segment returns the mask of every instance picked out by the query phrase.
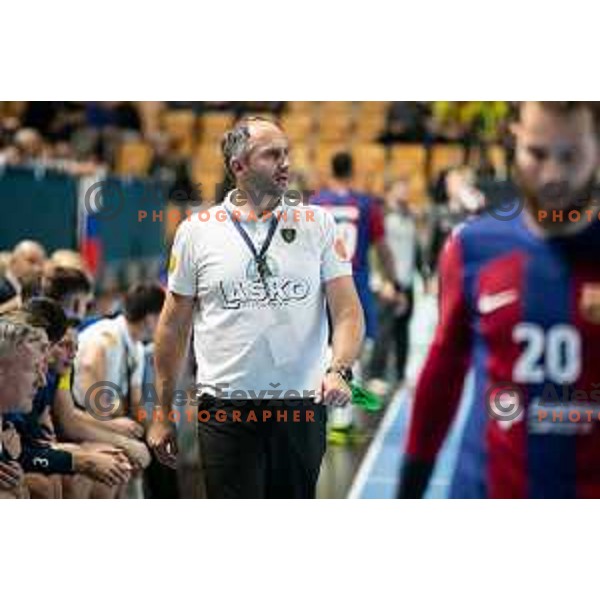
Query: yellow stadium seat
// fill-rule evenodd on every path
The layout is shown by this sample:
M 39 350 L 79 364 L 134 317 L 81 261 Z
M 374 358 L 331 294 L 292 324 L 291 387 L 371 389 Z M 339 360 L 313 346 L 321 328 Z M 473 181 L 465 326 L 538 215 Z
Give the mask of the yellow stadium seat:
M 300 171 L 309 172 L 312 168 L 313 162 L 309 146 L 301 143 L 291 144 L 291 169 L 294 171 Z
M 284 116 L 281 123 L 284 130 L 287 135 L 292 142 L 305 142 L 312 134 L 314 130 L 314 121 L 312 116 L 307 114 L 291 114 Z
M 218 168 L 210 169 L 203 168 L 199 169 L 193 168 L 192 173 L 192 179 L 195 184 L 200 186 L 201 195 L 203 202 L 214 203 L 217 198 L 218 187 L 223 182 L 224 176 L 223 170 Z
M 217 113 L 211 114 L 209 113 L 200 118 L 199 125 L 200 125 L 202 140 L 207 141 L 220 140 L 227 130 L 233 125 L 234 119 L 234 115 L 231 113 Z
M 176 110 L 166 112 L 163 116 L 163 125 L 169 137 L 172 141 L 177 154 L 183 156 L 190 156 L 194 148 L 195 136 L 195 116 L 192 110 Z
M 386 165 L 386 149 L 382 145 L 376 144 L 367 144 L 369 143 L 356 146 L 353 152 L 353 156 L 356 170 L 358 172 L 372 172 L 384 174 Z
M 358 141 L 371 141 L 377 139 L 383 132 L 385 128 L 386 117 L 385 114 L 362 114 L 357 119 L 355 125 L 355 136 Z
M 353 101 L 324 101 L 320 103 L 320 117 L 323 118 L 332 115 L 344 115 L 351 118 L 354 114 L 355 104 Z
M 347 141 L 350 135 L 351 127 L 351 121 L 349 115 L 341 113 L 337 114 L 332 113 L 332 114 L 325 115 L 321 114 L 319 122 L 319 138 L 320 142 L 330 143 L 335 142 L 343 142 Z
M 393 178 L 404 177 L 411 177 L 415 174 L 424 175 L 426 163 L 426 152 L 423 146 L 416 144 L 403 144 L 392 147 L 390 155 L 389 168 L 389 173 Z
M 165 111 L 165 103 L 160 101 L 139 101 L 135 103 L 138 109 L 143 128 L 144 136 L 147 137 L 154 135 L 160 132 L 160 127 Z
M 204 192 L 213 195 L 214 185 L 214 179 L 223 179 L 224 163 L 218 142 L 212 144 L 205 144 L 197 148 L 192 161 L 192 172 L 194 181 L 202 183 Z
M 314 101 L 287 101 L 286 104 L 286 110 L 287 114 L 294 115 L 306 115 L 313 116 L 319 103 Z
M 444 170 L 449 168 L 462 166 L 464 154 L 463 147 L 458 144 L 437 144 L 432 148 L 431 171 L 430 175 L 434 178 Z
M 151 147 L 144 141 L 125 141 L 118 147 L 116 159 L 116 170 L 119 175 L 136 176 L 143 176 L 147 174 L 152 160 L 153 154 Z
M 377 196 L 382 196 L 385 191 L 385 175 L 383 172 L 371 171 L 366 172 L 359 172 L 355 178 L 353 183 L 353 187 L 362 192 Z
M 506 149 L 501 145 L 493 145 L 488 148 L 488 154 L 490 161 L 494 167 L 496 173 L 502 176 L 506 176 Z
M 390 101 L 363 101 L 358 103 L 358 109 L 360 115 L 382 115 L 385 117 L 387 114 L 390 103 Z

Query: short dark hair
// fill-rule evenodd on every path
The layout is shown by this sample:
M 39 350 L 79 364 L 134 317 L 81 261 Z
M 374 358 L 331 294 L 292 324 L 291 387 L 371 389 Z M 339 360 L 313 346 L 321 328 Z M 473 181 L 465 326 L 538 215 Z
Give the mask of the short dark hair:
M 334 177 L 338 179 L 349 179 L 353 174 L 354 168 L 352 155 L 347 152 L 341 152 L 334 155 L 331 165 Z
M 221 143 L 221 147 L 226 175 L 234 182 L 235 178 L 231 166 L 231 162 L 234 158 L 238 159 L 246 153 L 248 149 L 248 144 L 250 137 L 250 126 L 255 123 L 269 123 L 274 125 L 280 127 L 275 121 L 265 117 L 259 116 L 246 116 L 236 122 L 232 129 L 224 133 Z
M 85 273 L 78 269 L 70 267 L 55 267 L 52 271 L 49 276 L 44 279 L 43 286 L 43 292 L 45 296 L 58 302 L 62 302 L 72 295 L 80 293 L 83 294 L 88 294 L 92 292 L 92 282 Z
M 143 320 L 148 314 L 158 314 L 161 312 L 165 297 L 165 293 L 161 287 L 157 284 L 136 284 L 126 293 L 124 303 L 124 313 L 127 320 L 134 323 Z
M 27 316 L 27 320 L 28 324 L 45 330 L 48 338 L 51 343 L 55 343 L 61 340 L 65 334 L 67 329 L 67 318 L 61 306 L 55 301 L 46 297 L 36 297 L 27 301 L 23 307 L 23 311 Z
M 526 103 L 534 102 L 540 105 L 545 109 L 561 114 L 568 114 L 582 110 L 589 110 L 592 114 L 597 134 L 600 135 L 600 102 L 596 101 L 522 101 L 514 103 L 513 114 L 515 120 L 519 120 L 521 115 L 522 108 Z

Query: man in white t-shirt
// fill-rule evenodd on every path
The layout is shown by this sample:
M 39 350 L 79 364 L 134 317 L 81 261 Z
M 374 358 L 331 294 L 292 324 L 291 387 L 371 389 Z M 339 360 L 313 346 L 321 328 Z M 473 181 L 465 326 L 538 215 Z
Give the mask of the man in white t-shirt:
M 301 205 L 286 194 L 289 176 L 289 145 L 285 134 L 277 125 L 261 118 L 242 119 L 223 139 L 224 164 L 237 185 L 223 204 L 191 216 L 179 226 L 172 252 L 168 294 L 155 337 L 156 377 L 163 418 L 154 420 L 148 431 L 148 443 L 161 461 L 174 467 L 177 453 L 173 428 L 166 417 L 193 323 L 199 397 L 198 430 L 205 487 L 209 498 L 313 497 L 325 446 L 326 405 L 344 405 L 351 401 L 351 367 L 360 352 L 364 331 L 364 318 L 352 279 L 351 264 L 341 240 L 336 239 L 334 218 L 318 207 Z M 327 361 L 328 312 L 331 320 L 333 357 Z

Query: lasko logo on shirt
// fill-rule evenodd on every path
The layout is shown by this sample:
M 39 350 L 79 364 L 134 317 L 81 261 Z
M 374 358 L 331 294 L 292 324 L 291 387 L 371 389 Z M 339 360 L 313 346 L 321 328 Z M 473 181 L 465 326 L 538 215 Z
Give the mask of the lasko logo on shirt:
M 294 229 L 289 228 L 285 228 L 281 230 L 281 235 L 283 239 L 286 243 L 291 244 L 296 238 L 296 230 Z
M 224 309 L 236 310 L 243 307 L 248 308 L 262 308 L 270 306 L 286 306 L 296 303 L 300 303 L 309 296 L 311 289 L 309 281 L 302 278 L 293 279 L 288 277 L 280 276 L 280 269 L 276 261 L 267 256 L 267 265 L 271 275 L 263 282 L 259 277 L 255 259 L 250 260 L 246 268 L 246 279 L 241 281 L 223 282 L 219 284 Z

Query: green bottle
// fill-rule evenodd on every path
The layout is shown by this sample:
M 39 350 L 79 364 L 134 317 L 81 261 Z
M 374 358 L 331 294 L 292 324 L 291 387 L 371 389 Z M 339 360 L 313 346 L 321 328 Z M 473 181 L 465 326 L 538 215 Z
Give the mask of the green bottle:
M 375 394 L 353 383 L 350 383 L 350 387 L 352 394 L 352 403 L 363 410 L 368 413 L 374 413 L 381 410 L 383 406 L 383 402 L 381 398 Z

